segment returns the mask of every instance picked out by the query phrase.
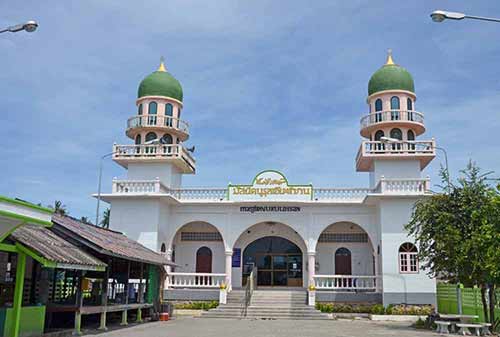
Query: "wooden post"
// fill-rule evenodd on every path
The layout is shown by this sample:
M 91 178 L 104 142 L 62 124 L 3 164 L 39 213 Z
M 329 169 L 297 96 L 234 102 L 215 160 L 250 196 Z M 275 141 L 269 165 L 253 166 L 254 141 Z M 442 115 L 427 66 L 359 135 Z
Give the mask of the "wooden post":
M 140 304 L 144 302 L 143 299 L 143 286 L 142 281 L 144 277 L 144 265 L 141 261 L 140 266 L 140 281 L 138 291 L 138 303 Z M 139 307 L 137 310 L 137 323 L 141 323 L 142 321 L 142 309 Z
M 125 304 L 127 308 L 128 302 L 129 283 L 130 271 L 130 261 L 127 261 L 128 265 L 127 266 L 127 276 L 125 286 Z M 128 325 L 127 316 L 128 310 L 126 309 L 125 308 L 122 312 L 122 320 L 121 325 Z
M 23 298 L 24 278 L 25 274 L 26 262 L 26 256 L 24 253 L 18 252 L 17 258 L 16 275 L 16 280 L 14 296 L 13 310 L 12 333 L 13 331 L 12 337 L 19 337 L 20 327 L 21 311 Z
M 102 288 L 101 299 L 101 304 L 104 308 L 102 313 L 101 313 L 99 330 L 107 330 L 106 323 L 107 310 L 108 290 L 108 284 L 111 266 L 112 260 L 108 257 L 107 266 L 104 278 L 102 284 L 103 290 Z
M 81 309 L 83 305 L 83 293 L 82 289 L 83 283 L 83 277 L 84 273 L 85 272 L 81 271 L 78 274 L 78 281 L 76 297 L 76 301 L 75 322 L 75 326 L 74 335 L 81 335 Z

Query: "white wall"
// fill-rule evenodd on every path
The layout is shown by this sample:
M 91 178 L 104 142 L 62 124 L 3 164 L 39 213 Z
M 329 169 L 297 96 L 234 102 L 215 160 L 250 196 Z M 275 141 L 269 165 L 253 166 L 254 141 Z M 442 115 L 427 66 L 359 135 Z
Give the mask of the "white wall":
M 373 160 L 373 172 L 370 172 L 370 182 L 372 188 L 376 186 L 379 180 L 382 175 L 388 179 L 403 179 L 408 178 L 412 179 L 421 178 L 421 174 L 420 163 L 418 160 Z
M 158 199 L 148 198 L 150 199 L 132 198 L 126 198 L 128 199 L 114 200 L 110 201 L 110 228 L 122 232 L 127 236 L 137 241 L 147 247 L 153 250 L 158 250 L 158 234 L 160 207 L 160 203 Z
M 180 187 L 181 183 L 181 175 L 177 169 L 173 164 L 169 163 L 129 163 L 128 165 L 127 178 L 130 180 L 151 180 L 159 178 L 162 183 L 167 187 L 176 188 Z
M 408 223 L 411 216 L 413 205 L 416 200 L 415 198 L 401 199 L 390 198 L 380 201 L 380 217 L 382 233 L 382 261 L 383 283 L 384 292 L 389 293 L 435 293 L 436 289 L 435 280 L 431 278 L 422 270 L 417 274 L 401 274 L 399 271 L 398 251 L 401 244 L 407 242 L 413 242 L 404 229 L 405 224 Z

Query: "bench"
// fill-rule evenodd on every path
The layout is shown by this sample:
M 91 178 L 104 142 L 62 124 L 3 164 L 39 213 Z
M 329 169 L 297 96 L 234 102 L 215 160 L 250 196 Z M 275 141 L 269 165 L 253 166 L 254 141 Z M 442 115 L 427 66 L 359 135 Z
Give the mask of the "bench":
M 433 322 L 437 325 L 436 332 L 442 334 L 448 334 L 449 332 L 448 328 L 451 324 L 450 322 L 444 321 L 435 321 Z
M 469 329 L 470 329 L 474 330 L 474 334 L 477 336 L 480 336 L 481 334 L 481 329 L 483 328 L 483 324 L 473 324 L 457 323 L 456 326 L 461 329 L 459 329 L 458 334 L 463 335 L 469 335 Z
M 492 335 L 490 328 L 493 325 L 490 323 L 480 323 L 482 324 L 482 328 L 481 331 L 482 335 Z

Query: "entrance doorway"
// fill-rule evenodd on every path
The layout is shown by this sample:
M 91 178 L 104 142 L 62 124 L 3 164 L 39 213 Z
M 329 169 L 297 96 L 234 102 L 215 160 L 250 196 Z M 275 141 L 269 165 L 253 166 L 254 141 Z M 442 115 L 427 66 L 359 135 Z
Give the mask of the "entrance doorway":
M 207 247 L 202 247 L 200 248 L 199 248 L 196 254 L 196 273 L 212 273 L 212 251 Z
M 243 285 L 246 285 L 246 279 L 255 265 L 257 268 L 257 286 L 273 286 L 277 287 L 281 286 L 298 287 L 302 287 L 302 253 L 299 247 L 292 242 L 284 238 L 273 236 L 268 236 L 256 240 L 248 245 L 243 252 Z
M 350 275 L 352 274 L 352 270 L 351 253 L 349 249 L 345 248 L 339 248 L 335 253 L 335 274 L 338 275 Z

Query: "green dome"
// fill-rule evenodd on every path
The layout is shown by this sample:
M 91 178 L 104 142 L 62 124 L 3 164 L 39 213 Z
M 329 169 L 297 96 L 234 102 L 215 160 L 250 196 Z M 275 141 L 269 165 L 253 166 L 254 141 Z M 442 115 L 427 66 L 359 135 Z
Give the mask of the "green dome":
M 182 87 L 178 80 L 173 77 L 169 72 L 167 72 L 162 62 L 158 70 L 152 73 L 142 80 L 139 86 L 138 91 L 138 98 L 146 96 L 163 96 L 172 98 L 178 100 L 182 102 L 183 98 L 183 92 Z
M 409 91 L 413 93 L 415 92 L 413 79 L 410 73 L 404 68 L 394 63 L 390 54 L 386 63 L 386 64 L 374 73 L 370 79 L 368 85 L 368 92 L 369 96 L 375 93 L 386 90 L 402 90 Z

